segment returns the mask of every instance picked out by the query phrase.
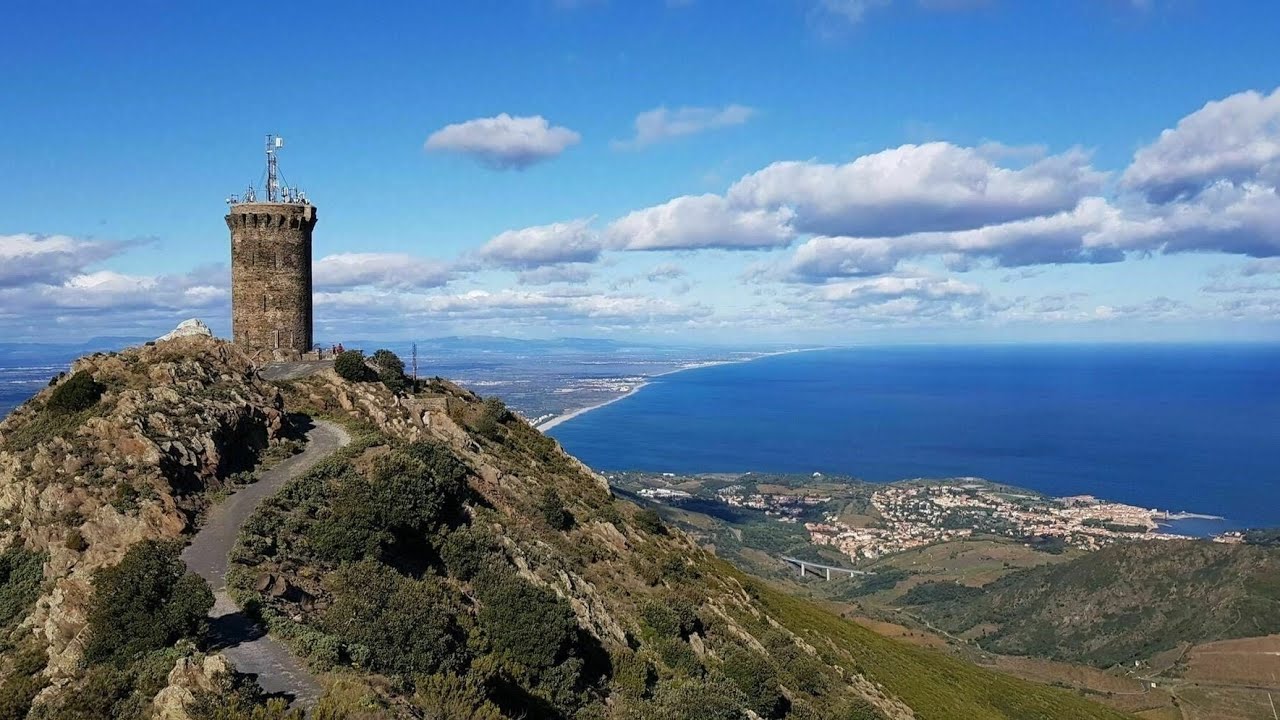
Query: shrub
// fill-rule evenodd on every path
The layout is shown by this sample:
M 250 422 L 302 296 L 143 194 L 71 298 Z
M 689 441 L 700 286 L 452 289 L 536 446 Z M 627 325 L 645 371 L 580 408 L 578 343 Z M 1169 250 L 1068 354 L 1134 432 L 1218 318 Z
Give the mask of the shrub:
M 491 562 L 495 548 L 473 528 L 464 526 L 450 531 L 440 546 L 440 556 L 449 574 L 458 579 L 467 581 L 477 576 Z
M 149 540 L 132 546 L 118 565 L 97 570 L 93 579 L 93 591 L 87 612 L 89 637 L 83 654 L 88 662 L 127 661 L 151 651 L 169 646 L 180 638 L 194 636 L 204 629 L 207 612 L 213 607 L 213 596 L 205 580 L 187 571 L 180 558 L 180 543 Z
M 650 534 L 661 535 L 666 535 L 666 528 L 661 518 L 656 511 L 650 508 L 643 508 L 636 513 L 633 518 L 636 525 L 642 530 Z
M 475 584 L 483 605 L 479 613 L 480 625 L 496 647 L 518 663 L 530 668 L 548 668 L 563 660 L 574 647 L 578 628 L 574 614 L 566 602 L 550 591 L 533 585 L 523 578 L 508 571 L 504 573 L 488 572 Z
M 65 538 L 64 545 L 66 548 L 77 552 L 81 552 L 88 548 L 88 543 L 84 538 L 81 532 L 77 529 L 72 529 L 67 534 Z
M 106 387 L 95 380 L 90 372 L 82 370 L 75 373 L 68 379 L 55 387 L 48 400 L 47 407 L 55 412 L 64 413 L 74 413 L 86 410 L 95 405 L 105 391 Z
M 750 650 L 735 648 L 725 654 L 723 668 L 724 675 L 746 696 L 749 707 L 764 718 L 781 718 L 789 708 L 789 703 L 780 690 L 776 671 L 768 659 Z
M 325 629 L 367 649 L 369 666 L 380 671 L 405 674 L 427 673 L 460 668 L 465 660 L 465 635 L 454 619 L 460 609 L 438 582 L 430 578 L 418 581 L 405 578 L 380 562 L 366 561 L 345 566 L 330 576 L 327 582 L 335 601 L 322 617 Z
M 701 628 L 701 622 L 692 603 L 681 597 L 670 596 L 647 601 L 640 606 L 640 615 L 646 626 L 657 637 L 685 639 Z
M 13 667 L 11 672 L 0 686 L 0 720 L 21 720 L 27 717 L 33 700 L 48 683 L 48 679 L 39 675 L 48 662 L 44 647 L 31 639 L 23 645 L 19 647 L 13 657 Z
M 379 349 L 372 355 L 371 361 L 377 371 L 377 376 L 380 381 L 393 392 L 400 393 L 408 387 L 408 379 L 405 375 L 403 361 L 392 351 L 385 349 Z
M 574 518 L 566 508 L 562 499 L 554 489 L 547 489 L 540 500 L 539 509 L 543 518 L 552 529 L 562 531 L 570 529 L 574 523 Z
M 43 576 L 44 555 L 26 550 L 20 546 L 14 546 L 0 553 L 0 629 L 7 629 L 23 617 L 38 598 Z
M 367 365 L 362 351 L 356 350 L 349 350 L 341 353 L 335 358 L 334 369 L 340 377 L 353 382 L 363 382 L 375 379 L 377 374 Z
M 501 427 L 511 416 L 510 412 L 502 401 L 496 397 L 489 397 L 483 401 L 483 409 L 479 418 L 475 421 L 474 428 L 478 434 L 495 442 L 501 438 Z
M 653 702 L 636 716 L 648 720 L 745 720 L 746 714 L 742 711 L 740 701 L 733 689 L 719 684 L 693 680 L 687 680 L 676 683 L 669 683 L 659 687 Z

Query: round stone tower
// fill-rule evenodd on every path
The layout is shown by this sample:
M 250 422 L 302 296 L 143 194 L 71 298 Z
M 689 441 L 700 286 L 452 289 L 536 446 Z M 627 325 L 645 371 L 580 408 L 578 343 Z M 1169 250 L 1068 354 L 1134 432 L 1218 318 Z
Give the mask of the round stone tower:
M 258 201 L 251 188 L 243 198 L 232 197 L 228 200 L 229 210 L 225 218 L 231 237 L 232 298 L 232 335 L 235 343 L 263 359 L 294 359 L 313 348 L 312 285 L 312 232 L 317 220 L 316 208 L 307 201 L 304 194 L 278 183 L 274 153 L 283 143 L 268 135 L 268 181 L 265 201 Z

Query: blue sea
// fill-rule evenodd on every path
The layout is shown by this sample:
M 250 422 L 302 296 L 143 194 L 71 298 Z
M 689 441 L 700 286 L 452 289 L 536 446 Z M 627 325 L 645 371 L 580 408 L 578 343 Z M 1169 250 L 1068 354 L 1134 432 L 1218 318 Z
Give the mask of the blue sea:
M 743 363 L 700 368 L 659 377 L 635 395 L 564 422 L 550 431 L 569 451 L 597 469 L 685 472 L 766 472 L 846 474 L 877 482 L 917 477 L 977 476 L 1058 496 L 1086 493 L 1141 506 L 1224 516 L 1226 521 L 1188 521 L 1173 524 L 1178 531 L 1201 534 L 1248 526 L 1280 526 L 1280 345 L 1217 345 L 920 347 L 829 350 L 771 356 Z

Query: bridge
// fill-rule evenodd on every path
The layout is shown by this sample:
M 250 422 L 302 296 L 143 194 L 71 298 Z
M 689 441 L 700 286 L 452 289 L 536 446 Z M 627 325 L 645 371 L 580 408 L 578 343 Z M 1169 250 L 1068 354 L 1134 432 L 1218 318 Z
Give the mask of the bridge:
M 802 577 L 806 575 L 806 571 L 825 575 L 826 580 L 831 581 L 833 573 L 840 574 L 846 574 L 850 577 L 875 575 L 874 572 L 826 565 L 802 560 L 788 556 L 781 556 L 782 561 L 798 567 Z

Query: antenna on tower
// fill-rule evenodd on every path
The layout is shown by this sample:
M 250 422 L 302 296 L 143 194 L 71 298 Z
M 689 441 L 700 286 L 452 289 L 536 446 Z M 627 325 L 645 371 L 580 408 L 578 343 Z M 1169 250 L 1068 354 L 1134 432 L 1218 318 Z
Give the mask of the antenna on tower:
M 279 193 L 279 185 L 277 167 L 277 150 L 283 147 L 283 138 L 269 134 L 266 137 L 267 175 L 267 202 L 277 202 Z
M 284 145 L 283 137 L 267 133 L 265 143 L 265 151 L 267 163 L 265 190 L 263 202 L 309 205 L 310 203 L 305 194 L 299 188 L 288 186 L 281 177 L 278 167 L 278 152 Z M 242 196 L 231 195 L 227 200 L 230 205 L 259 202 L 251 185 Z

